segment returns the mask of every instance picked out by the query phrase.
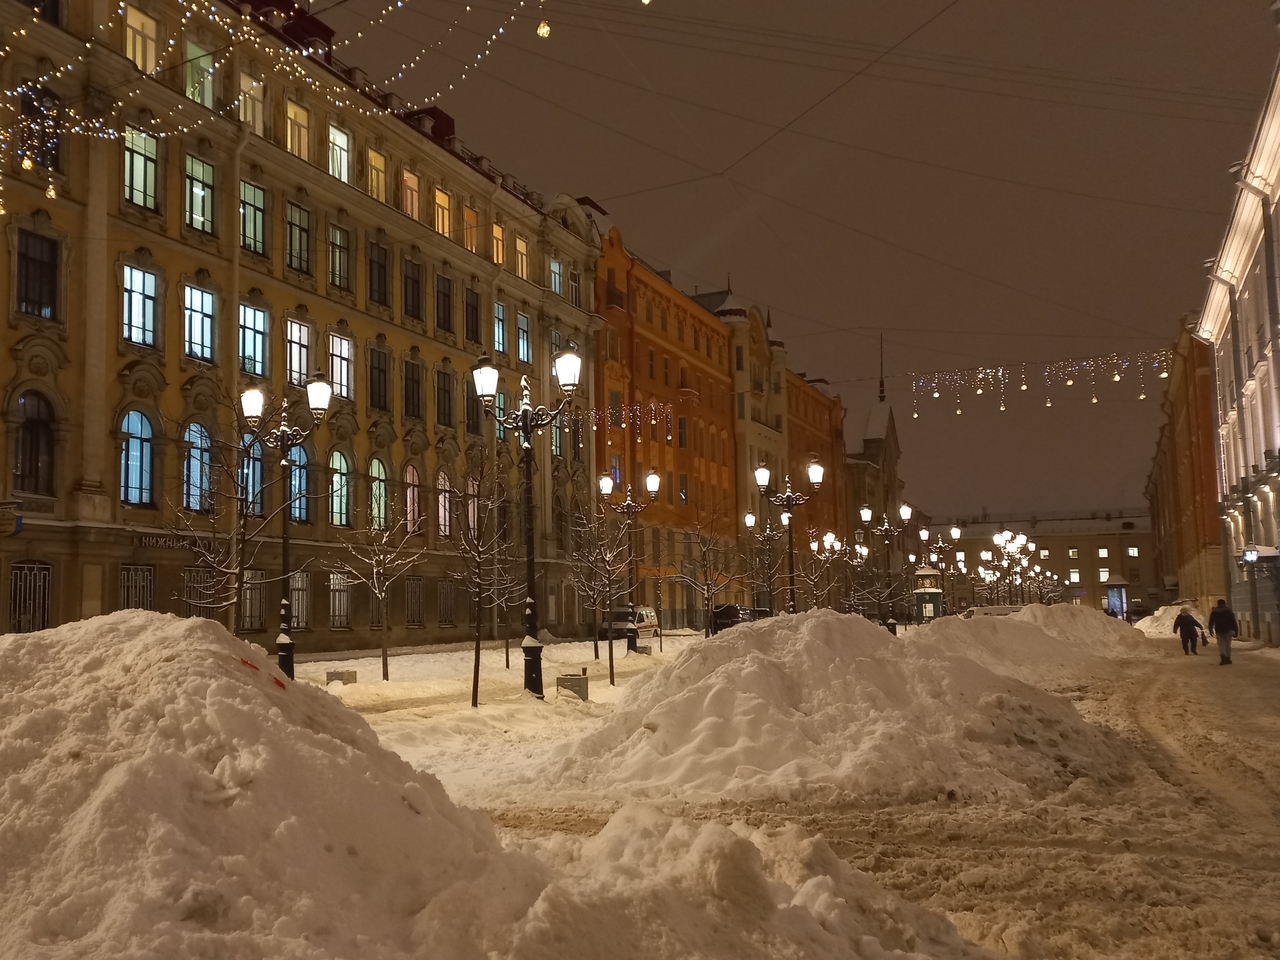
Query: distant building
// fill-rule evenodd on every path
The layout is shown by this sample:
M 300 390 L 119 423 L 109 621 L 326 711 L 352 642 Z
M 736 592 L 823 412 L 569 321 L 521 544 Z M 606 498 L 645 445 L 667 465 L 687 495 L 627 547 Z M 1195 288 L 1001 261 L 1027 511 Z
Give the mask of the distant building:
M 1195 599 L 1206 609 L 1224 595 L 1222 528 L 1218 504 L 1215 455 L 1214 403 L 1210 348 L 1184 327 L 1175 346 L 1162 408 L 1166 414 L 1145 491 L 1152 517 L 1153 547 L 1161 604 L 1181 598 Z
M 840 398 L 825 380 L 807 378 L 789 370 L 786 377 L 788 470 L 794 490 L 811 498 L 798 509 L 796 534 L 805 533 L 804 542 L 809 543 L 809 532 L 820 538 L 830 531 L 843 544 L 848 543 L 851 529 L 849 523 L 844 425 L 845 412 Z M 815 460 L 825 469 L 823 483 L 817 491 L 811 490 L 807 478 L 808 465 Z

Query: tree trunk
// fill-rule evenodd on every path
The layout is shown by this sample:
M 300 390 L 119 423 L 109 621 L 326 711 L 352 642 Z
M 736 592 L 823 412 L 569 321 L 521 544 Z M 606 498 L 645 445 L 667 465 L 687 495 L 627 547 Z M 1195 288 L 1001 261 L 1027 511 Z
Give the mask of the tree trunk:
M 380 608 L 382 628 L 381 651 L 382 678 L 384 682 L 389 681 L 389 658 L 387 642 L 387 632 L 389 628 L 389 624 L 387 618 L 387 610 L 385 598 L 376 598 Z
M 481 592 L 477 590 L 475 600 L 476 605 L 475 616 L 475 633 L 471 706 L 478 709 L 478 692 L 480 673 L 482 624 L 481 615 L 482 611 L 481 604 Z

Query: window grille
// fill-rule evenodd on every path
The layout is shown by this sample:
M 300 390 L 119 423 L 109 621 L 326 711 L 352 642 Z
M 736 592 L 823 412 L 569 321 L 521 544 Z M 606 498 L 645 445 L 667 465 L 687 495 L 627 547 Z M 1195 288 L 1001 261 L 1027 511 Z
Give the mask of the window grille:
M 255 631 L 265 629 L 266 609 L 266 595 L 265 570 L 245 570 L 241 589 L 240 612 L 239 620 L 241 631 Z
M 36 561 L 20 561 L 11 564 L 10 589 L 10 631 L 20 633 L 46 629 L 49 625 L 49 615 L 51 584 L 51 565 Z
M 154 582 L 154 568 L 146 565 L 122 565 L 120 569 L 120 586 L 119 609 L 132 609 L 153 610 Z
M 330 573 L 329 578 L 330 627 L 334 629 L 345 629 L 350 627 L 350 583 L 345 575 L 338 573 Z
M 311 582 L 310 572 L 305 571 L 295 571 L 290 576 L 289 584 L 290 594 L 290 609 L 292 626 L 296 629 L 306 629 L 310 627 L 311 596 L 310 586 Z
M 438 583 L 438 623 L 443 626 L 447 625 L 451 626 L 455 624 L 454 595 L 454 582 L 449 579 L 441 579 Z
M 214 571 L 199 567 L 185 567 L 183 574 L 183 595 L 187 617 L 217 618 L 219 610 L 216 604 Z
M 407 627 L 422 627 L 424 623 L 423 616 L 423 578 L 419 576 L 406 576 L 405 581 L 405 615 Z

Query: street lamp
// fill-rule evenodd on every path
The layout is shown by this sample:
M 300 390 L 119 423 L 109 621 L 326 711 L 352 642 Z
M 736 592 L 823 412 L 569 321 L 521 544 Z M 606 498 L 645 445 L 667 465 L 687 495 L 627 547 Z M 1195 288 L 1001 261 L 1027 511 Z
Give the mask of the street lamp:
M 278 450 L 287 500 L 283 514 L 281 542 L 282 594 L 280 610 L 280 632 L 276 640 L 278 668 L 290 679 L 294 679 L 294 644 L 291 638 L 292 625 L 289 542 L 289 525 L 296 496 L 290 471 L 292 465 L 288 458 L 289 451 L 304 441 L 327 410 L 332 396 L 332 386 L 318 370 L 306 384 L 308 406 L 312 415 L 311 424 L 305 428 L 289 423 L 287 391 L 281 402 L 279 425 L 260 430 L 266 404 L 266 395 L 260 387 L 249 387 L 241 393 L 241 410 L 252 431 L 261 439 Z
M 638 503 L 632 500 L 630 484 L 627 488 L 625 502 L 618 504 L 609 501 L 615 486 L 612 476 L 606 472 L 599 479 L 599 489 L 605 504 L 620 515 L 626 518 L 624 532 L 627 538 L 630 557 L 630 583 L 628 589 L 629 601 L 634 604 L 634 592 L 638 577 L 632 529 L 639 514 L 656 501 L 661 481 L 658 473 L 652 468 L 645 481 L 646 489 L 649 495 L 648 499 Z M 614 685 L 612 618 L 610 618 L 610 626 L 608 636 L 610 675 L 610 684 Z M 628 650 L 634 650 L 630 637 L 628 643 Z
M 952 541 L 958 541 L 962 534 L 961 528 L 957 525 L 953 525 L 949 530 Z
M 758 570 L 757 545 L 765 549 L 766 557 L 761 582 L 767 591 L 769 615 L 773 615 L 772 548 L 772 543 L 782 536 L 782 531 L 774 530 L 767 517 L 762 529 L 757 530 L 758 519 L 754 513 L 748 512 L 744 515 L 743 522 L 751 539 L 749 563 L 752 570 Z M 751 582 L 751 606 L 756 606 L 757 596 L 754 582 Z
M 475 390 L 487 414 L 508 429 L 518 432 L 522 453 L 522 468 L 526 563 L 526 635 L 521 643 L 524 656 L 524 688 L 540 699 L 544 697 L 541 667 L 542 646 L 538 640 L 538 626 L 535 593 L 535 555 L 533 478 L 534 462 L 533 439 L 536 431 L 552 426 L 558 416 L 572 401 L 581 376 L 582 360 L 571 341 L 568 348 L 556 354 L 551 361 L 552 374 L 564 396 L 553 408 L 532 404 L 528 374 L 521 376 L 521 400 L 518 408 L 501 417 L 494 412 L 500 372 L 488 356 L 481 356 L 471 370 Z
M 763 461 L 754 472 L 757 485 L 762 498 L 783 508 L 781 516 L 782 523 L 787 527 L 788 551 L 788 612 L 792 614 L 796 613 L 794 535 L 791 520 L 795 507 L 808 501 L 809 497 L 792 491 L 789 475 L 785 476 L 785 490 L 780 493 L 769 494 L 770 471 Z M 815 456 L 807 467 L 808 478 L 815 491 L 820 487 L 825 471 Z

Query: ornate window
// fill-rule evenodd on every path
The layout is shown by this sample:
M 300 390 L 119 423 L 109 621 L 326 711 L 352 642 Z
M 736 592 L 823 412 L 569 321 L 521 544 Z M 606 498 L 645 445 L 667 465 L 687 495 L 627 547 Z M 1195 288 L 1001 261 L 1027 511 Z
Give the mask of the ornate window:
M 261 516 L 264 508 L 263 493 L 263 449 L 260 442 L 254 442 L 251 435 L 245 435 L 242 440 L 245 445 L 241 455 L 239 486 L 239 492 L 245 512 L 250 515 Z
M 201 423 L 191 423 L 185 432 L 184 439 L 188 446 L 184 463 L 183 494 L 183 507 L 187 510 L 201 512 L 207 511 L 210 507 L 210 490 L 212 455 L 212 443 L 207 429 Z
M 386 470 L 381 460 L 375 458 L 370 465 L 370 528 L 377 530 L 385 529 L 387 522 L 387 507 L 388 495 Z
M 346 458 L 341 452 L 335 451 L 331 456 L 329 463 L 331 472 L 330 485 L 330 523 L 339 526 L 350 526 L 349 505 L 349 468 Z
M 449 537 L 451 533 L 452 507 L 452 491 L 449 478 L 445 471 L 441 470 L 437 475 L 437 532 L 442 537 Z
M 309 523 L 308 477 L 308 458 L 304 447 L 295 445 L 289 449 L 287 456 L 289 463 L 289 492 L 290 502 L 289 515 L 292 521 L 300 523 Z
M 152 479 L 152 447 L 153 427 L 148 418 L 137 410 L 127 413 L 122 421 L 121 429 L 125 436 L 121 456 L 121 502 L 133 505 L 149 505 L 153 502 Z
M 413 465 L 407 465 L 404 472 L 405 498 L 405 513 L 407 526 L 411 532 L 416 533 L 421 531 L 421 485 L 419 473 Z
M 19 420 L 14 481 L 16 491 L 52 496 L 55 492 L 54 463 L 54 417 L 52 407 L 43 395 L 35 391 L 29 391 L 18 397 L 18 412 Z

